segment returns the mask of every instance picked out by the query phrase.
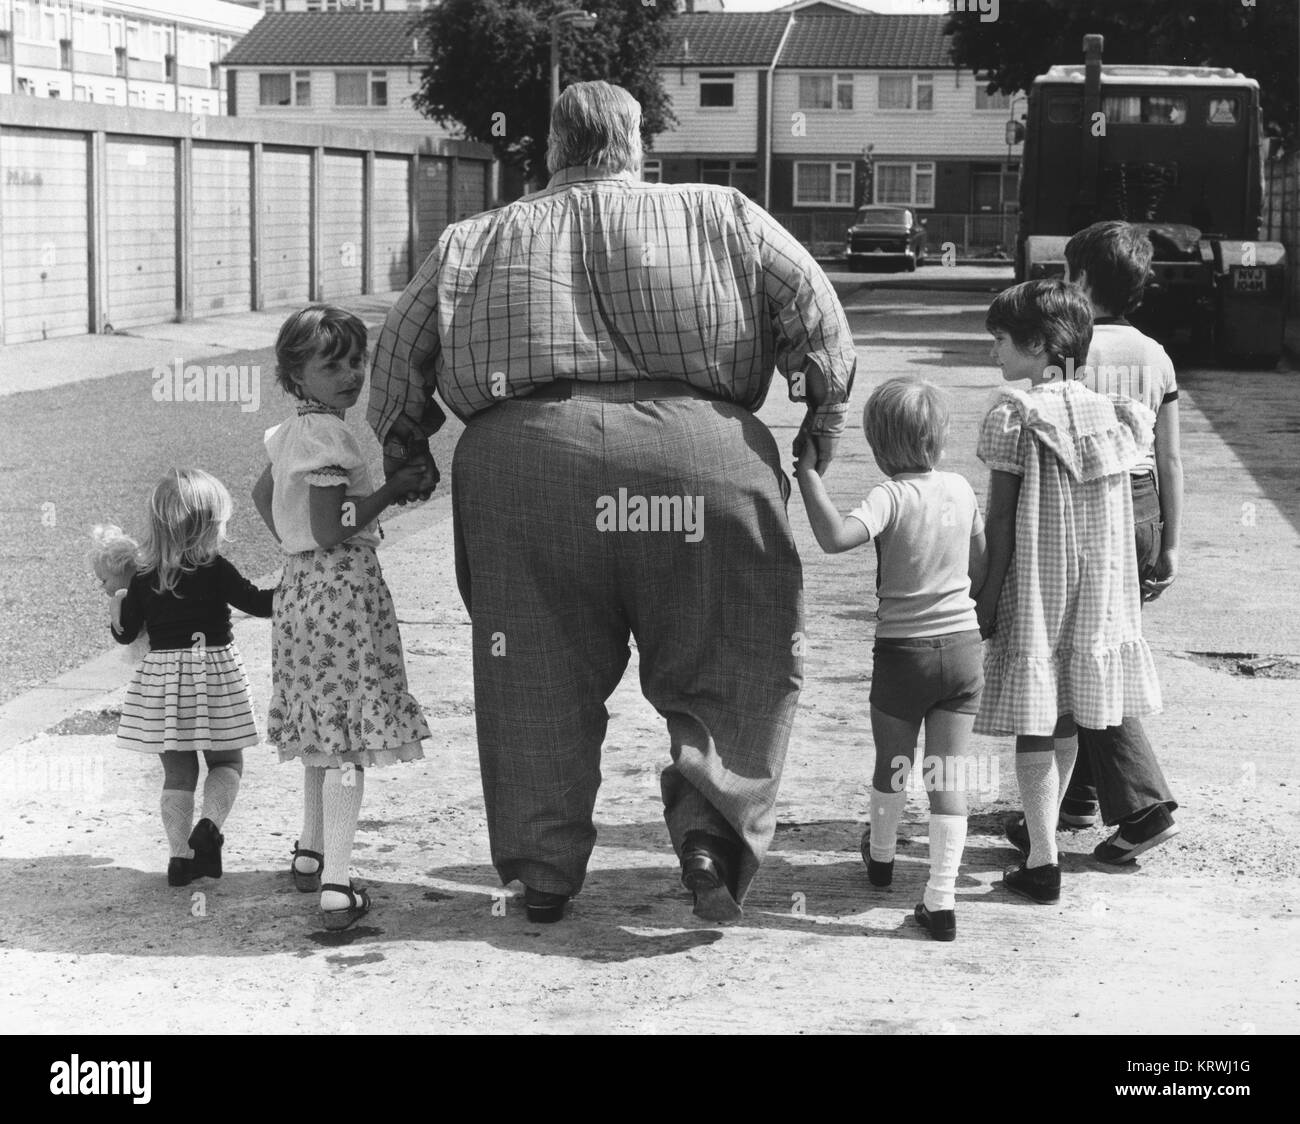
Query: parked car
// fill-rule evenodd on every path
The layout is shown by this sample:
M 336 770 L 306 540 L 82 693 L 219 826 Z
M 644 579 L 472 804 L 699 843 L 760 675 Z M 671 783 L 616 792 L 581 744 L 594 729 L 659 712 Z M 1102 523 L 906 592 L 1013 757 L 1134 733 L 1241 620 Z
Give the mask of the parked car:
M 859 209 L 855 224 L 847 230 L 845 256 L 850 270 L 856 270 L 865 262 L 891 262 L 901 264 L 910 272 L 925 261 L 925 244 L 926 234 L 923 223 L 911 208 L 892 205 L 868 205 Z

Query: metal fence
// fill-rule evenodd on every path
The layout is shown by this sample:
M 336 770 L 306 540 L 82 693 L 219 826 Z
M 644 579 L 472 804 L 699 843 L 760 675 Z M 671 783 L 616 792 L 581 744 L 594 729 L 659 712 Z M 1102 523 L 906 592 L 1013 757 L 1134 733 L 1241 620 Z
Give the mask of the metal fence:
M 0 95 L 0 343 L 15 343 L 233 311 L 403 288 L 447 224 L 488 207 L 492 153 L 486 146 L 397 133 L 144 110 Z
M 927 232 L 927 256 L 937 258 L 950 246 L 957 258 L 1012 259 L 1018 223 L 1017 215 L 941 213 L 921 213 Z M 833 256 L 843 251 L 846 231 L 854 220 L 853 212 L 781 212 L 774 216 L 801 242 L 819 256 Z
M 1262 234 L 1264 240 L 1281 242 L 1286 248 L 1288 260 L 1289 294 L 1289 309 L 1292 314 L 1300 313 L 1300 150 L 1278 159 L 1268 161 L 1265 166 L 1264 220 Z

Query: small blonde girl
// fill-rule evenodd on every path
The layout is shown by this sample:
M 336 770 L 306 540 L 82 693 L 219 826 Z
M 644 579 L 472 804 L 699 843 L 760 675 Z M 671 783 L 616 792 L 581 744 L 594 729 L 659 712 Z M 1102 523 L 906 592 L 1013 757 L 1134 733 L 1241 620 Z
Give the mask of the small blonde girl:
M 157 483 L 150 498 L 146 535 L 133 560 L 126 542 L 110 535 L 101 543 L 98 564 L 106 592 L 125 579 L 125 595 L 114 598 L 112 632 L 118 643 L 129 644 L 147 627 L 150 648 L 128 686 L 117 734 L 118 748 L 160 755 L 164 771 L 161 812 L 170 850 L 168 885 L 184 886 L 197 877 L 222 877 L 222 827 L 239 791 L 243 749 L 259 742 L 243 664 L 232 637 L 230 606 L 259 618 L 271 616 L 272 591 L 255 588 L 219 552 L 232 511 L 231 496 L 218 479 L 199 469 L 172 469 Z M 192 825 L 201 751 L 207 764 L 201 819 Z
M 343 417 L 358 400 L 365 380 L 366 328 L 356 316 L 335 307 L 315 304 L 290 316 L 276 342 L 277 380 L 299 403 L 294 417 L 267 431 L 265 442 L 271 462 L 254 488 L 254 503 L 288 556 L 274 606 L 273 683 L 268 739 L 278 746 L 281 762 L 300 758 L 304 766 L 303 834 L 295 846 L 290 876 L 299 892 L 318 892 L 325 928 L 346 929 L 370 909 L 369 895 L 349 880 L 349 864 L 364 787 L 364 768 L 423 758 L 421 740 L 431 736 L 418 702 L 409 694 L 395 610 L 375 552 L 380 539 L 376 517 L 388 506 L 421 486 L 422 469 L 405 468 L 374 490 L 362 450 Z

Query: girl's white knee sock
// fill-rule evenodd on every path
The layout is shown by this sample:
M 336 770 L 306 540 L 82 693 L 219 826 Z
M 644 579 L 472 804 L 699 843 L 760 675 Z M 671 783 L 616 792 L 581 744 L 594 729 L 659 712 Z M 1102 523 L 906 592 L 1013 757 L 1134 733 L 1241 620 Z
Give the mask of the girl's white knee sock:
M 210 819 L 218 829 L 222 827 L 234 803 L 240 787 L 241 776 L 239 772 L 228 766 L 218 766 L 209 770 L 205 779 L 201 818 Z
M 161 795 L 160 807 L 163 822 L 169 845 L 170 858 L 193 858 L 193 852 L 187 843 L 193 828 L 193 816 L 195 797 L 192 791 L 164 789 Z
M 898 792 L 882 792 L 873 786 L 870 797 L 870 857 L 877 862 L 891 863 L 895 857 L 897 832 L 907 797 L 905 788 Z
M 325 859 L 321 882 L 348 886 L 350 860 L 364 788 L 364 770 L 360 768 L 326 769 L 323 787 L 324 853 Z M 345 895 L 336 891 L 324 891 L 321 898 L 322 908 L 337 909 L 349 905 Z
M 303 775 L 303 825 L 298 844 L 301 849 L 321 853 L 325 851 L 323 796 L 323 786 L 328 769 L 306 766 Z M 300 856 L 295 861 L 296 868 L 306 874 L 314 873 L 320 868 L 316 860 Z
M 1031 847 L 1025 866 L 1033 868 L 1057 864 L 1056 827 L 1061 787 L 1057 770 L 1057 754 L 1051 751 L 1016 753 L 1015 766 Z

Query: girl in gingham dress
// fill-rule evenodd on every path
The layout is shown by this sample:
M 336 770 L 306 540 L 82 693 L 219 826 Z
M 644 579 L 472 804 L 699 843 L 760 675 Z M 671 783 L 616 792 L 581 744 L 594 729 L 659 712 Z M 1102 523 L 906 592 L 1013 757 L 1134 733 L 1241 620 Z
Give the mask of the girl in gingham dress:
M 998 294 L 985 322 L 994 339 L 992 355 L 1007 381 L 1029 379 L 1029 392 L 1007 389 L 982 423 L 977 453 L 991 470 L 987 520 L 988 576 L 977 598 L 977 615 L 986 637 L 985 691 L 974 729 L 976 733 L 1016 736 L 1016 769 L 1031 847 L 1024 864 L 1005 873 L 1005 885 L 1014 892 L 1046 904 L 1059 900 L 1060 874 L 1054 837 L 1058 806 L 1073 767 L 1075 725 L 1096 730 L 1160 710 L 1160 691 L 1151 654 L 1142 636 L 1128 471 L 1150 442 L 1154 417 L 1146 407 L 1129 399 L 1096 394 L 1064 373 L 1084 366 L 1092 333 L 1091 309 L 1084 294 L 1062 280 L 1026 282 Z
M 273 689 L 267 739 L 278 746 L 281 761 L 300 759 L 304 767 L 304 814 L 302 835 L 295 847 L 290 876 L 299 892 L 319 892 L 323 923 L 329 929 L 346 929 L 370 909 L 369 895 L 347 878 L 364 785 L 364 768 L 423 758 L 421 740 L 431 736 L 418 702 L 409 694 L 395 611 L 375 550 L 381 539 L 376 518 L 389 505 L 421 484 L 422 468 L 401 469 L 379 488 L 373 489 L 363 451 L 343 420 L 346 410 L 357 402 L 365 380 L 366 327 L 356 316 L 335 307 L 315 304 L 289 317 L 276 342 L 277 380 L 299 402 L 295 416 L 265 433 L 270 462 L 254 490 L 254 503 L 288 556 L 276 597 L 272 655 Z
M 95 565 L 106 591 L 114 600 L 112 631 L 117 642 L 128 645 L 147 627 L 150 649 L 128 686 L 117 734 L 118 748 L 160 755 L 164 772 L 161 813 L 170 848 L 168 885 L 182 886 L 199 877 L 222 877 L 221 828 L 238 794 L 243 766 L 242 749 L 259 743 L 244 667 L 232 639 L 230 606 L 259 617 L 271 616 L 273 591 L 254 588 L 218 551 L 233 509 L 230 494 L 218 479 L 198 469 L 173 469 L 156 485 L 150 498 L 148 530 L 135 562 L 118 552 L 102 554 Z M 207 765 L 200 821 L 192 826 L 200 750 Z

